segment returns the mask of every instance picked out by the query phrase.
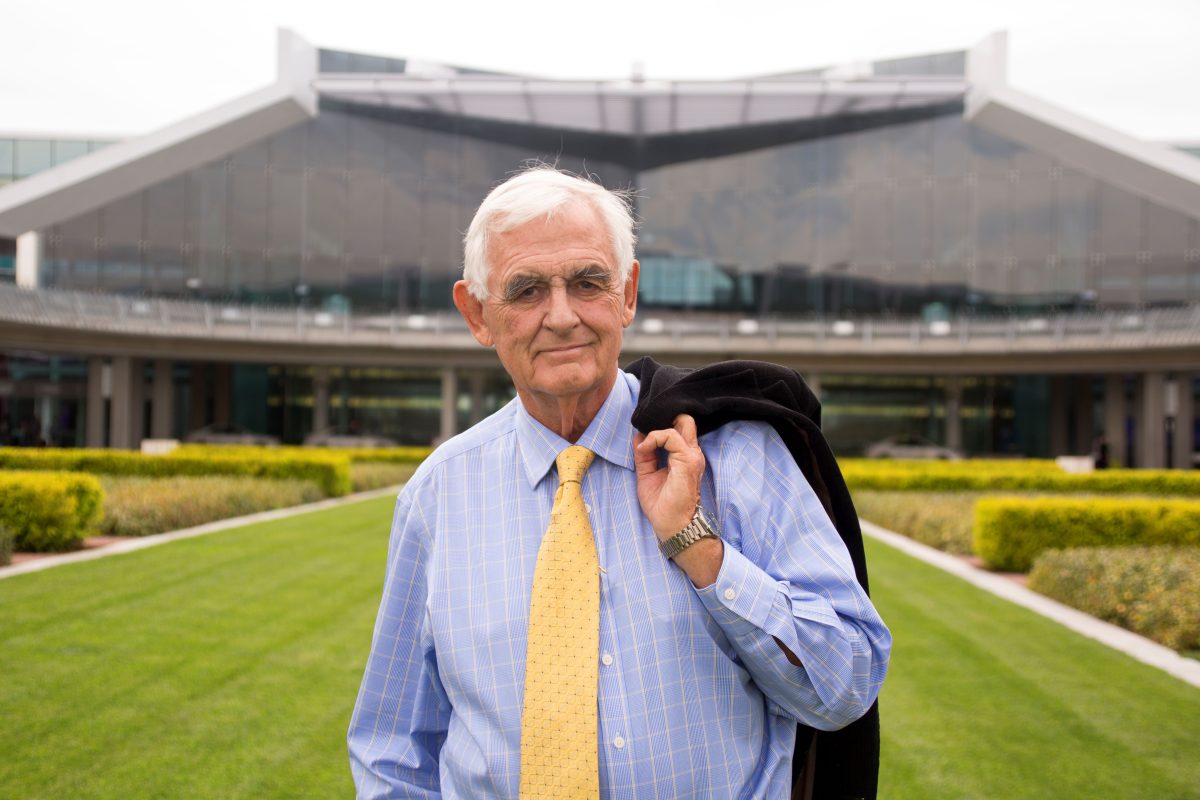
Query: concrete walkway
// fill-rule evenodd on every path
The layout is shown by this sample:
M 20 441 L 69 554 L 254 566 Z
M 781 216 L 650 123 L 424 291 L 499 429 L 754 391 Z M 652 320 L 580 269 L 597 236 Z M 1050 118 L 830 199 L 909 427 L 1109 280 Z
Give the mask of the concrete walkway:
M 341 497 L 328 499 L 298 506 L 261 512 L 217 521 L 190 528 L 142 537 L 131 538 L 97 548 L 44 557 L 0 568 L 0 580 L 18 575 L 39 571 L 67 564 L 97 559 L 152 547 L 174 541 L 196 537 L 254 523 L 281 519 L 383 496 L 394 496 L 399 493 L 400 486 L 391 486 Z
M 1157 668 L 1194 686 L 1200 687 L 1200 661 L 1186 658 L 1168 648 L 1129 631 L 1098 619 L 1032 591 L 1005 577 L 974 567 L 958 557 L 935 549 L 865 520 L 861 520 L 863 533 L 917 559 L 958 577 L 983 590 L 1035 612 L 1089 638 L 1128 655 L 1137 660 Z

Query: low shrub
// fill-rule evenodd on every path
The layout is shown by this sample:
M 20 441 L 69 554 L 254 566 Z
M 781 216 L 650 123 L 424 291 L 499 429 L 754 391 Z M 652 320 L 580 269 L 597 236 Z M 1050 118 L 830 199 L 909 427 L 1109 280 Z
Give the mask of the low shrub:
M 354 462 L 350 466 L 352 489 L 356 492 L 364 491 L 401 484 L 407 481 L 416 469 L 416 465 L 409 463 L 394 463 Z
M 120 536 L 143 536 L 191 527 L 214 521 L 277 508 L 289 507 L 322 499 L 322 491 L 310 481 L 256 479 L 216 476 L 154 478 L 105 476 L 101 481 L 105 490 L 103 534 Z
M 154 477 L 222 475 L 280 479 L 312 480 L 318 484 L 326 496 L 341 496 L 350 492 L 349 460 L 347 456 L 332 452 L 294 452 L 271 448 L 232 448 L 225 450 L 211 446 L 199 450 L 189 447 L 179 449 L 167 455 L 145 455 L 134 452 L 108 449 L 0 448 L 0 469 L 67 470 L 94 474 Z
M 348 458 L 351 463 L 376 463 L 419 464 L 432 453 L 432 448 L 412 446 L 383 448 L 351 448 L 286 446 L 268 447 L 244 445 L 208 445 L 184 444 L 172 451 L 174 455 L 201 455 L 211 453 L 230 453 L 280 455 L 330 455 Z
M 1025 491 L 1084 494 L 1138 494 L 1142 495 L 1200 497 L 1200 471 L 1112 469 L 1083 474 L 1066 473 L 1049 460 L 1015 460 L 915 461 L 840 459 L 839 463 L 850 490 L 935 491 Z
M 14 539 L 12 534 L 4 524 L 0 524 L 0 566 L 5 566 L 11 563 L 11 558 L 13 550 Z
M 856 491 L 854 495 L 854 502 L 860 517 L 946 552 L 964 555 L 972 553 L 973 507 L 980 493 L 955 492 L 951 493 L 885 491 Z
M 1002 497 L 980 499 L 975 505 L 974 550 L 990 568 L 1026 572 L 1041 552 L 1054 548 L 1147 545 L 1200 545 L 1200 501 L 1147 498 L 1115 498 Z
M 41 552 L 72 550 L 92 532 L 102 513 L 103 494 L 101 486 L 95 477 L 61 472 L 38 472 L 0 471 L 0 523 L 12 536 L 12 545 L 16 550 Z
M 1091 615 L 1133 631 L 1174 649 L 1184 651 L 1200 649 L 1200 547 L 1128 547 L 1124 548 L 1093 548 L 1046 551 L 1038 557 L 1029 576 L 1030 588 Z

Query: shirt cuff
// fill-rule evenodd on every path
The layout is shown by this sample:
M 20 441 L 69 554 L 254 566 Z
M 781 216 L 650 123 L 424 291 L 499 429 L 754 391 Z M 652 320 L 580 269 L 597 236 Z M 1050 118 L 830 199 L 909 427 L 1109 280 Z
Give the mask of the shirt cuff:
M 725 541 L 722 564 L 717 577 L 713 584 L 697 591 L 701 600 L 715 620 L 730 632 L 738 636 L 764 629 L 767 625 L 776 594 L 780 589 L 780 585 L 765 572 Z

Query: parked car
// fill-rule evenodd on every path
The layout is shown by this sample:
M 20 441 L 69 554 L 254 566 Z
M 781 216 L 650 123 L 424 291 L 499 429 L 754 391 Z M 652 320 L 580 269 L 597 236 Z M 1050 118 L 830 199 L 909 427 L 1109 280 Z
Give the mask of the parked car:
M 303 446 L 312 447 L 367 448 L 381 448 L 398 446 L 397 441 L 384 436 L 353 434 L 339 434 L 329 430 L 311 433 L 303 441 Z
M 224 425 L 212 424 L 196 430 L 190 433 L 183 440 L 188 443 L 203 444 L 248 445 L 263 446 L 277 446 L 281 443 L 277 437 L 256 433 L 231 425 Z
M 868 445 L 863 453 L 869 458 L 876 458 L 942 460 L 962 460 L 963 452 L 937 444 L 923 437 L 912 435 L 895 435 Z

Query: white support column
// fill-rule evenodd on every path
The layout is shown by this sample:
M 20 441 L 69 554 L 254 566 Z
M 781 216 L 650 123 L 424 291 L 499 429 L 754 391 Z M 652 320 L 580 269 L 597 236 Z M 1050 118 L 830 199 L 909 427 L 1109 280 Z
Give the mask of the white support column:
M 1109 375 L 1105 377 L 1104 434 L 1109 456 L 1109 466 L 1114 467 L 1126 467 L 1126 458 L 1127 446 L 1125 437 L 1127 414 L 1125 391 L 1125 380 L 1123 375 Z
M 1174 433 L 1172 445 L 1172 462 L 1175 469 L 1192 469 L 1195 405 L 1193 390 L 1194 373 L 1189 372 L 1175 374 Z
M 319 366 L 313 368 L 312 379 L 313 405 L 313 412 L 312 433 L 324 432 L 329 426 L 330 368 Z
M 944 438 L 945 446 L 957 450 L 961 450 L 962 446 L 962 380 L 956 376 L 946 378 L 945 389 L 945 429 Z
M 43 246 L 42 235 L 36 231 L 30 231 L 18 236 L 16 240 L 15 273 L 15 281 L 18 286 L 25 288 L 38 288 Z
M 1160 372 L 1150 372 L 1141 375 L 1141 394 L 1135 432 L 1137 443 L 1137 467 L 1142 468 L 1159 469 L 1165 467 L 1165 438 L 1164 433 L 1165 411 L 1165 374 Z
M 128 356 L 113 357 L 111 366 L 112 386 L 110 409 L 109 438 L 109 446 L 118 449 L 130 449 L 134 448 L 133 408 L 134 360 Z
M 105 383 L 111 385 L 111 378 L 105 380 L 108 367 L 100 356 L 90 356 L 88 362 L 86 408 L 86 446 L 90 448 L 99 448 L 105 445 L 105 426 L 104 403 L 107 393 Z
M 151 437 L 157 439 L 166 439 L 172 436 L 174 420 L 173 363 L 165 359 L 159 359 L 154 362 L 154 371 L 152 397 Z
M 821 375 L 817 373 L 807 373 L 802 376 L 804 381 L 816 397 L 821 401 L 822 393 L 822 386 Z
M 439 440 L 444 441 L 457 434 L 457 407 L 458 385 L 456 372 L 451 368 L 443 368 L 441 375 L 441 412 Z
M 485 378 L 485 374 L 481 371 L 475 371 L 470 374 L 469 381 L 470 401 L 471 405 L 470 418 L 470 424 L 474 425 L 481 421 L 484 415 L 483 404 Z

